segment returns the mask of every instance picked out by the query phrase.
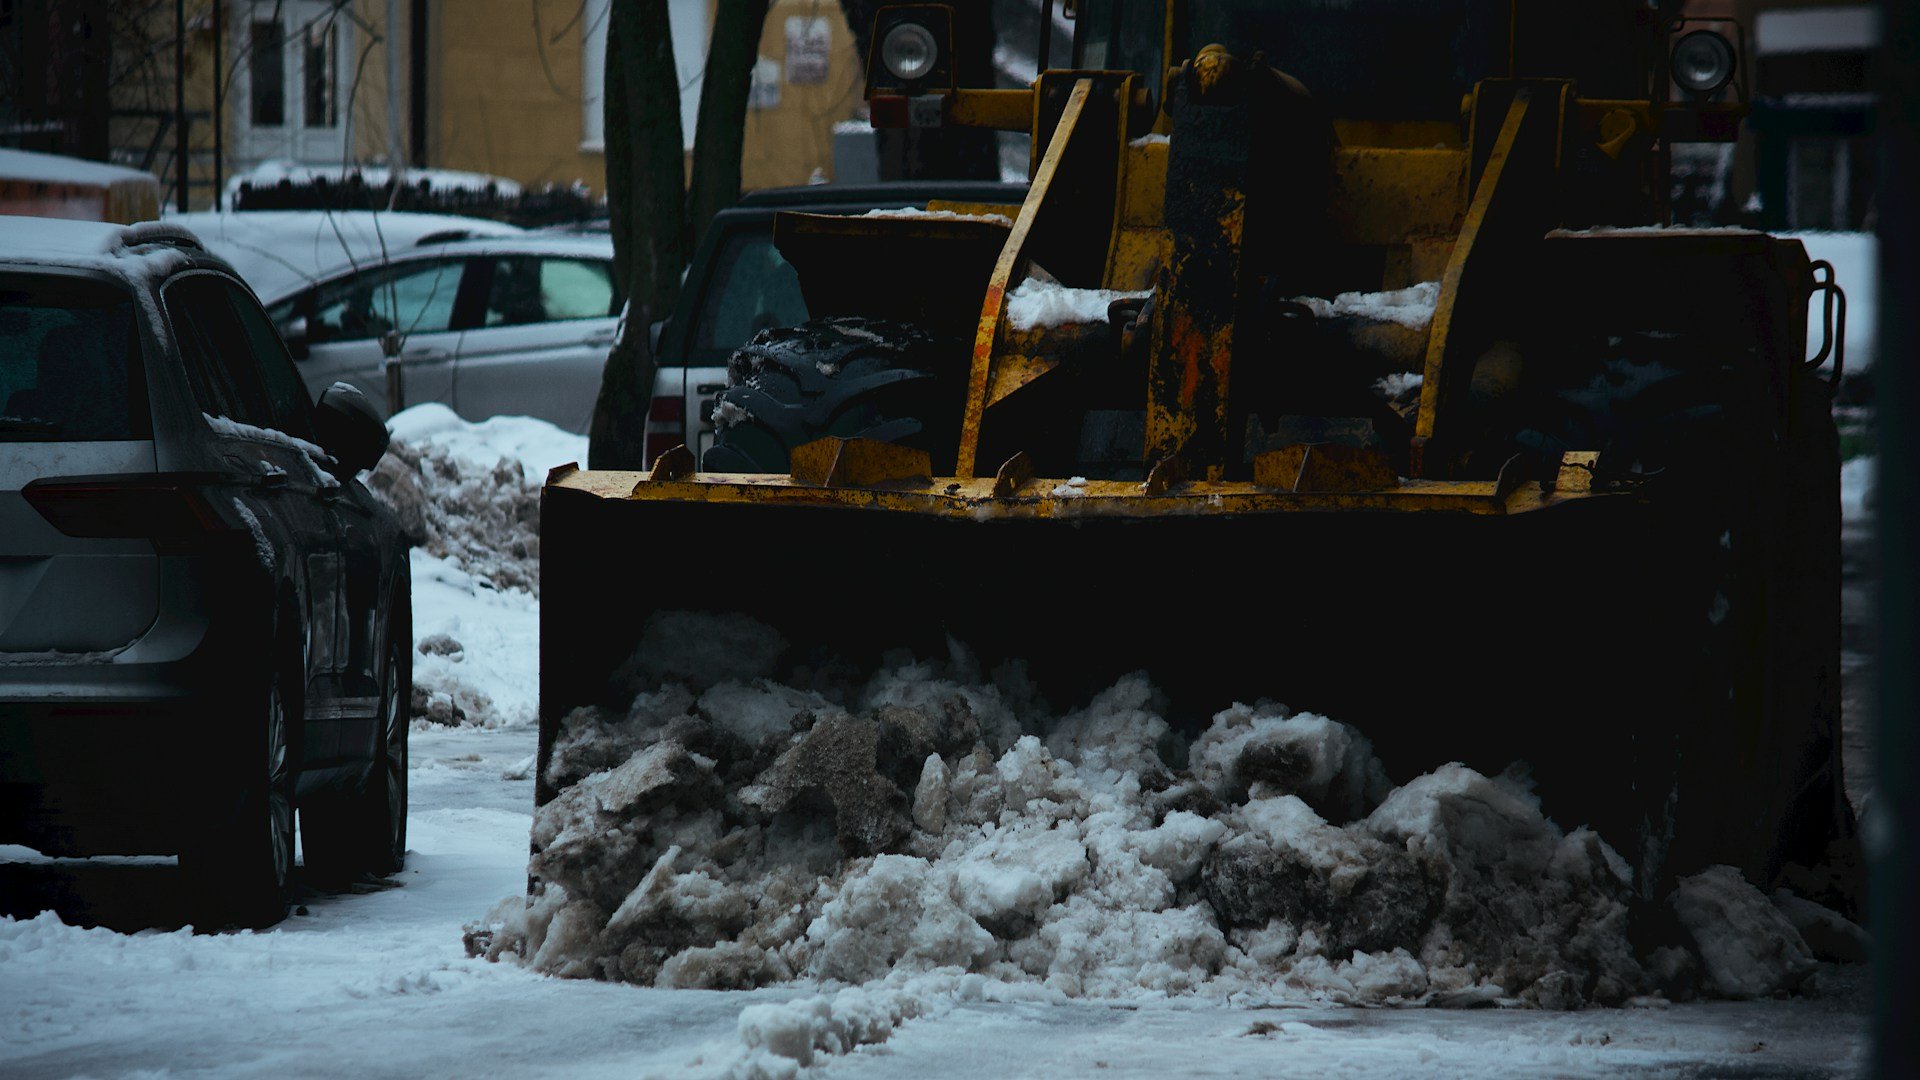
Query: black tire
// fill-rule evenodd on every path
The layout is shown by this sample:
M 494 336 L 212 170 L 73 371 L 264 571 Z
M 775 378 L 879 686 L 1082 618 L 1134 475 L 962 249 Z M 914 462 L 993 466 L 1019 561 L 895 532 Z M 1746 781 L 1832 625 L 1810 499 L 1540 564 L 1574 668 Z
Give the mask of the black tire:
M 792 448 L 826 436 L 859 437 L 912 445 L 934 454 L 953 451 L 925 421 L 936 413 L 933 386 L 941 343 L 917 328 L 895 322 L 857 317 L 831 317 L 762 332 L 729 359 L 729 387 L 716 399 L 714 443 L 706 451 L 701 468 L 716 472 L 788 472 Z
M 409 708 L 411 699 L 411 635 L 404 622 L 390 634 L 388 665 L 371 768 L 364 791 L 314 797 L 300 808 L 301 834 L 308 873 L 318 881 L 335 884 L 352 881 L 367 873 L 380 878 L 399 872 L 404 866 L 406 847 Z
M 204 929 L 228 926 L 263 928 L 283 919 L 294 859 L 294 732 L 298 729 L 299 707 L 298 678 L 282 666 L 268 681 L 263 719 L 255 720 L 238 762 L 249 774 L 239 777 L 195 844 L 182 854 L 181 863 L 195 923 Z

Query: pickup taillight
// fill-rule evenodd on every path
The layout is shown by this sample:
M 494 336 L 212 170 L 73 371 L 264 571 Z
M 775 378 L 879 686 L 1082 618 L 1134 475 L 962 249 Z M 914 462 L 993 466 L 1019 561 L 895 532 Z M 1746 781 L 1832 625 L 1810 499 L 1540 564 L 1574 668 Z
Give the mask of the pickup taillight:
M 650 403 L 645 431 L 643 451 L 644 464 L 650 467 L 659 455 L 686 441 L 685 420 L 686 411 L 684 398 L 677 394 L 654 396 Z
M 190 478 L 162 475 L 153 477 L 100 479 L 56 478 L 32 481 L 22 489 L 22 496 L 46 520 L 65 535 L 82 538 L 180 538 L 222 531 L 228 528 L 206 499 L 203 482 Z

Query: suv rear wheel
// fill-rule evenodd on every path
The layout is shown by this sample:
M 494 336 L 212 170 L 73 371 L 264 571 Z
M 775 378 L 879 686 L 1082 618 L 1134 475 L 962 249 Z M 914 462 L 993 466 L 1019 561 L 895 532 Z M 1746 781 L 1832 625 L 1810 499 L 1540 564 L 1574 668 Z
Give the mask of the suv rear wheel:
M 307 868 L 317 880 L 336 882 L 349 881 L 364 873 L 385 877 L 403 868 L 406 848 L 407 800 L 407 751 L 411 681 L 411 635 L 404 622 L 390 634 L 386 680 L 376 734 L 375 758 L 364 791 L 316 797 L 301 808 L 301 828 Z
M 281 669 L 268 682 L 263 718 L 255 722 L 253 747 L 242 752 L 241 762 L 251 765 L 250 774 L 239 778 L 228 801 L 213 816 L 204 834 L 181 856 L 195 921 L 204 927 L 229 925 L 254 928 L 269 926 L 283 918 L 294 856 L 293 774 L 291 733 L 298 700 L 294 678 Z

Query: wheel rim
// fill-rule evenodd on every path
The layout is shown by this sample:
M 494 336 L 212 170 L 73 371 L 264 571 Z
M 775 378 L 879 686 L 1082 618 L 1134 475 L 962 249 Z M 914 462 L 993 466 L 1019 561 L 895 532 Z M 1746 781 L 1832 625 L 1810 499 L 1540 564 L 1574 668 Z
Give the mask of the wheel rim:
M 290 795 L 286 716 L 284 701 L 277 682 L 270 688 L 267 742 L 267 793 L 268 827 L 275 882 L 284 884 L 288 879 L 291 865 L 294 827 L 292 802 Z
M 389 665 L 389 685 L 387 690 L 383 716 L 385 744 L 384 765 L 387 795 L 388 835 L 392 857 L 396 862 L 404 855 L 406 824 L 407 715 L 402 701 L 401 672 L 407 658 L 396 648 Z

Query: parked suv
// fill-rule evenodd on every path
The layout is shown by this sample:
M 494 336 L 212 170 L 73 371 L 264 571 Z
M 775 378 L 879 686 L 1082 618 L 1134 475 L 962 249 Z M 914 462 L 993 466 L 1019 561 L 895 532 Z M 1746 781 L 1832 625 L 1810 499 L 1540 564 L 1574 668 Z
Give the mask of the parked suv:
M 1017 207 L 1025 200 L 1027 185 L 979 181 L 918 181 L 875 185 L 824 185 L 765 190 L 745 195 L 736 206 L 718 214 L 704 234 L 672 315 L 650 327 L 658 365 L 645 436 L 645 455 L 649 463 L 662 452 L 684 443 L 700 461 L 713 438 L 712 415 L 716 398 L 726 387 L 728 357 L 762 330 L 798 325 L 810 318 L 795 272 L 773 245 L 773 219 L 781 211 L 857 215 L 871 211 L 909 207 L 922 210 L 933 199 Z
M 337 381 L 350 382 L 384 410 L 390 407 L 385 363 L 389 347 L 397 351 L 405 405 L 439 401 L 472 421 L 499 414 L 531 415 L 580 434 L 587 430 L 624 299 L 614 284 L 610 236 L 543 234 L 444 241 L 431 237 L 386 259 L 335 270 L 316 283 L 266 298 L 268 311 L 288 343 L 307 386 L 316 393 Z
M 309 869 L 319 876 L 396 872 L 405 857 L 407 707 L 410 700 L 410 586 L 405 546 L 393 517 L 355 477 L 384 454 L 388 434 L 378 414 L 352 388 L 331 388 L 315 407 L 274 327 L 249 289 L 183 228 L 0 218 L 0 842 L 24 843 L 52 855 L 178 852 L 201 921 L 265 924 L 279 919 L 292 859 L 296 809 Z

